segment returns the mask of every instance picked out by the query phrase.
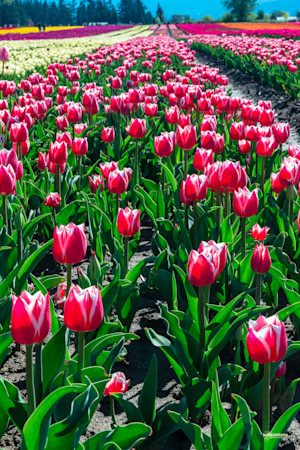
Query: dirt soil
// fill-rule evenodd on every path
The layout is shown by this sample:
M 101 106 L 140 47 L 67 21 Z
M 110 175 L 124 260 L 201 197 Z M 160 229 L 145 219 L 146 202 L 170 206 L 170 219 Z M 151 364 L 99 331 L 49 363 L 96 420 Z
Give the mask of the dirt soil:
M 152 346 L 145 335 L 144 328 L 148 327 L 153 329 L 160 334 L 166 335 L 166 328 L 159 316 L 158 304 L 163 300 L 157 291 L 152 291 L 141 297 L 140 307 L 134 319 L 131 330 L 139 336 L 139 340 L 131 342 L 127 347 L 128 353 L 124 362 L 114 365 L 114 371 L 121 370 L 132 381 L 128 390 L 123 397 L 137 404 L 138 399 L 153 353 L 156 353 L 158 361 L 158 384 L 157 409 L 172 401 L 179 402 L 180 398 L 180 386 L 166 358 L 160 350 Z M 299 102 L 287 100 L 285 96 L 270 88 L 259 84 L 248 76 L 219 65 L 210 58 L 202 55 L 198 57 L 198 62 L 220 68 L 220 73 L 228 75 L 229 85 L 233 95 L 251 99 L 256 102 L 260 99 L 270 99 L 277 113 L 277 120 L 290 122 L 291 132 L 290 144 L 300 144 L 300 106 Z M 7 358 L 0 371 L 1 376 L 13 383 L 20 389 L 21 395 L 25 397 L 25 353 L 23 348 L 18 352 L 13 345 L 13 351 Z M 83 441 L 101 431 L 110 429 L 111 422 L 110 418 L 109 401 L 104 396 L 82 440 Z M 141 230 L 141 242 L 138 250 L 130 262 L 129 269 L 146 257 L 151 255 L 151 238 L 153 231 L 150 222 L 144 221 Z M 287 450 L 300 450 L 300 415 L 292 423 L 287 434 L 279 448 Z M 195 449 L 180 430 L 172 436 L 162 445 L 151 449 L 153 450 L 184 450 Z M 14 426 L 10 425 L 6 433 L 0 440 L 0 448 L 14 450 L 20 448 L 21 442 L 21 435 Z M 289 359 L 286 377 L 287 384 L 299 376 L 300 358 L 299 353 Z M 43 272 L 47 266 L 47 273 L 58 273 L 58 269 L 51 256 L 40 264 L 39 272 Z M 208 411 L 205 415 L 202 425 L 204 432 L 210 433 L 210 412 Z M 126 423 L 125 415 L 116 403 L 117 420 L 120 425 Z M 295 401 L 300 401 L 299 387 L 296 392 Z M 77 274 L 75 268 L 72 279 L 76 281 Z M 84 270 L 87 265 L 87 260 L 81 265 Z

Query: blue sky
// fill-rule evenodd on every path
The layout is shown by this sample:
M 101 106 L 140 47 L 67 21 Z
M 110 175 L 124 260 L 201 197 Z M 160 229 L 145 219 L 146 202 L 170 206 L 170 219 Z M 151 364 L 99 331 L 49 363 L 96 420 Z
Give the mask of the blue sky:
M 167 19 L 168 19 L 174 14 L 180 14 L 184 15 L 189 14 L 193 19 L 197 20 L 201 19 L 204 15 L 210 15 L 216 19 L 221 17 L 225 10 L 222 4 L 222 0 L 215 0 L 212 2 L 202 2 L 198 0 L 190 0 L 187 2 L 180 0 L 160 0 L 159 2 L 162 7 Z M 291 15 L 295 15 L 297 11 L 300 11 L 300 4 L 299 0 L 258 0 L 258 9 L 262 9 L 269 14 L 275 10 L 281 10 L 289 12 Z M 155 15 L 157 6 L 157 0 L 144 0 L 144 2 L 149 8 L 153 15 Z M 114 0 L 114 4 L 118 4 L 118 0 Z

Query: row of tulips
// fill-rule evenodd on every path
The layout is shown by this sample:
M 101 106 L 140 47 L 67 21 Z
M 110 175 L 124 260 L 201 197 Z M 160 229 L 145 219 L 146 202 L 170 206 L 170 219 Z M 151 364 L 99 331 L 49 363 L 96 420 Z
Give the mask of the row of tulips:
M 194 42 L 193 47 L 199 51 L 205 52 L 218 60 L 222 60 L 227 65 L 253 75 L 255 79 L 262 81 L 277 89 L 284 90 L 286 94 L 293 98 L 299 98 L 299 77 L 298 68 L 300 61 L 299 56 L 300 48 L 299 40 L 280 38 L 279 39 L 240 35 L 196 35 L 189 41 Z
M 103 47 L 63 63 L 50 63 L 47 70 L 32 74 L 16 83 L 3 79 L 0 118 L 5 148 L 0 151 L 0 183 L 2 199 L 2 222 L 0 268 L 2 363 L 8 358 L 13 341 L 26 347 L 26 372 L 28 404 L 23 401 L 16 386 L 1 377 L 1 432 L 5 432 L 10 419 L 22 434 L 24 449 L 66 446 L 73 448 L 148 448 L 161 442 L 181 428 L 197 449 L 227 448 L 230 441 L 236 450 L 246 441 L 254 449 L 278 447 L 291 422 L 299 411 L 299 404 L 291 404 L 298 379 L 286 387 L 284 376 L 292 355 L 299 350 L 299 246 L 298 229 L 299 205 L 296 188 L 300 175 L 299 148 L 287 146 L 289 125 L 275 122 L 275 114 L 268 100 L 255 105 L 248 100 L 230 97 L 226 91 L 228 80 L 215 69 L 196 64 L 194 52 L 186 44 L 164 36 L 154 36 Z M 122 395 L 131 388 L 126 374 L 111 371 L 132 349 L 123 343 L 139 338 L 129 330 L 139 306 L 141 292 L 151 294 L 154 288 L 161 294 L 160 314 L 167 324 L 166 335 L 159 335 L 155 329 L 146 329 L 145 333 L 154 346 L 161 348 L 181 385 L 181 401 L 156 409 L 158 366 L 154 355 L 151 361 L 137 405 Z M 79 442 L 104 395 L 110 395 L 112 428 Z M 139 247 L 140 223 L 152 223 L 151 255 L 134 265 L 130 260 Z M 205 434 L 198 424 L 208 408 L 212 413 L 211 434 Z M 127 423 L 121 426 L 113 405 L 116 400 L 126 415 Z M 284 322 L 288 318 L 295 325 L 287 340 Z M 276 405 L 282 417 L 274 424 L 271 411 Z M 48 264 L 48 274 L 37 272 L 41 260 Z M 285 306 L 279 309 L 279 294 L 284 296 Z M 224 407 L 224 400 L 230 403 L 229 414 Z

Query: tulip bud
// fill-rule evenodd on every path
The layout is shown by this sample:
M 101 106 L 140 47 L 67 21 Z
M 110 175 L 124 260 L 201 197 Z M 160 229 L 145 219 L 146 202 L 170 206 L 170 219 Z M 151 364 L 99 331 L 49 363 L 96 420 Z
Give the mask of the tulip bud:
M 253 238 L 254 239 L 262 241 L 265 240 L 270 229 L 271 228 L 264 226 L 266 227 L 261 228 L 259 224 L 256 223 L 252 228 L 251 230 L 251 234 Z
M 271 264 L 271 260 L 269 252 L 268 247 L 263 245 L 261 242 L 260 244 L 256 244 L 253 254 L 251 258 L 251 268 L 255 273 L 262 274 L 266 273 L 270 270 Z
M 283 377 L 285 375 L 287 367 L 287 365 L 285 361 L 281 361 L 275 373 L 274 378 L 277 379 Z
M 95 250 L 90 253 L 92 254 L 91 258 L 90 263 L 87 270 L 88 276 L 92 281 L 93 283 L 97 283 L 97 282 L 101 275 L 101 266 L 96 254 Z
M 286 196 L 287 200 L 291 201 L 295 201 L 297 198 L 297 191 L 294 185 L 292 184 L 290 184 L 287 188 L 286 192 Z
M 14 217 L 15 226 L 17 231 L 21 231 L 23 228 L 25 221 L 23 212 L 23 208 L 21 205 L 18 210 L 15 214 Z
M 84 289 L 91 286 L 91 283 L 89 277 L 84 273 L 80 267 L 81 266 L 77 266 L 78 283 L 80 287 L 80 288 Z

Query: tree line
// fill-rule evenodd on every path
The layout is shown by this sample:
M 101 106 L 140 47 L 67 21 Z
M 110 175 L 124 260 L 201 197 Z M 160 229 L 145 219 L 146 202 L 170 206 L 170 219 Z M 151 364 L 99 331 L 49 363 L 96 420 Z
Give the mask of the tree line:
M 154 22 L 154 18 L 142 0 L 121 0 L 116 8 L 111 0 L 78 0 L 58 0 L 58 2 L 42 0 L 0 0 L 0 26 L 16 25 L 21 26 L 31 26 L 40 24 L 48 26 L 61 25 L 80 25 L 92 23 L 99 23 L 106 22 L 110 24 L 122 23 L 127 24 L 150 24 Z

